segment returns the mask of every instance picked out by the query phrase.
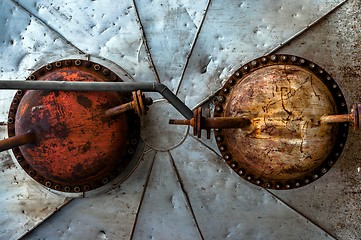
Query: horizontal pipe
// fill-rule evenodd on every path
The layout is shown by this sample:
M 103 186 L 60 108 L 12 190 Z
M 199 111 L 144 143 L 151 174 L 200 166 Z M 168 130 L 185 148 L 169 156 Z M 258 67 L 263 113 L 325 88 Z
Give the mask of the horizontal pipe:
M 39 90 L 62 91 L 97 91 L 95 92 L 105 91 L 128 92 L 133 91 L 140 90 L 144 92 L 158 92 L 184 116 L 185 118 L 189 119 L 193 119 L 193 112 L 171 91 L 163 84 L 159 83 L 149 83 L 145 82 L 139 83 L 113 82 L 81 82 L 59 81 L 45 81 L 41 80 L 33 81 L 9 80 L 0 80 L 0 89 L 27 90 Z
M 35 143 L 36 139 L 35 134 L 31 132 L 28 132 L 28 133 L 15 136 L 8 138 L 9 139 L 0 140 L 0 152 L 7 150 L 27 144 L 34 143 Z

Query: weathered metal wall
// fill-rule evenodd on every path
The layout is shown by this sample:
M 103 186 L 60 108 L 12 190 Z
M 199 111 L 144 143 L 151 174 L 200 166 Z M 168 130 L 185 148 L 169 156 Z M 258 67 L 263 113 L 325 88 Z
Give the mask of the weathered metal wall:
M 270 52 L 294 54 L 310 59 L 326 69 L 340 85 L 349 106 L 359 98 L 361 67 L 360 53 L 361 35 L 361 4 L 359 0 L 281 1 L 232 1 L 208 0 L 196 1 L 119 1 L 101 0 L 86 1 L 5 0 L 0 3 L 0 57 L 0 79 L 24 79 L 31 72 L 48 62 L 66 58 L 78 58 L 98 61 L 114 70 L 126 81 L 151 81 L 164 83 L 192 108 L 199 105 L 212 108 L 212 97 L 226 79 L 245 62 Z M 189 128 L 169 126 L 167 122 L 169 118 L 180 118 L 179 114 L 157 94 L 150 94 L 156 101 L 142 123 L 142 138 L 146 145 L 141 162 L 133 175 L 120 186 L 105 195 L 89 198 L 70 199 L 51 193 L 43 188 L 18 169 L 7 152 L 0 154 L 1 183 L 0 204 L 0 239 L 225 239 L 358 239 L 360 235 L 360 190 L 361 170 L 360 133 L 351 131 L 343 153 L 335 166 L 320 180 L 299 189 L 284 191 L 269 191 L 247 183 L 231 170 L 222 158 L 213 139 L 196 139 L 188 134 Z M 14 91 L 0 91 L 0 139 L 5 137 L 8 108 Z M 344 4 L 327 14 L 340 3 Z

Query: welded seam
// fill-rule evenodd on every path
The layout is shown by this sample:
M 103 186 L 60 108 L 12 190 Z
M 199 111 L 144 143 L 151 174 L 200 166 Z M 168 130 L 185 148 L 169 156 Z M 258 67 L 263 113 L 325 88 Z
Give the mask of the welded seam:
M 76 49 L 79 53 L 80 54 L 86 54 L 85 52 L 80 49 L 68 40 L 61 34 L 48 24 L 39 17 L 33 14 L 28 10 L 17 2 L 18 1 L 13 0 L 9 0 L 20 9 L 31 16 L 42 25 L 46 27 L 57 35 L 58 35 L 61 40 L 72 47 Z
M 145 47 L 145 50 L 147 54 L 147 57 L 156 80 L 156 82 L 160 83 L 160 78 L 156 68 L 152 57 L 151 54 L 149 46 L 148 46 L 146 34 L 143 26 L 135 0 L 133 0 L 133 4 L 135 9 L 137 21 L 139 23 L 140 29 L 142 33 L 142 40 Z M 140 49 L 139 50 L 140 52 Z
M 191 57 L 195 48 L 195 46 L 197 42 L 201 31 L 206 18 L 211 1 L 212 0 L 208 0 L 206 7 L 204 11 L 204 15 L 201 22 L 196 34 L 196 35 L 192 44 L 191 50 L 190 51 L 187 55 L 186 62 L 182 71 L 182 73 L 179 81 L 177 86 L 175 94 L 178 95 L 179 91 L 185 75 L 185 73 L 190 61 L 190 57 Z
M 145 193 L 149 184 L 150 178 L 153 168 L 155 160 L 157 153 L 157 151 L 156 151 L 153 157 L 151 166 L 145 183 L 140 202 L 139 203 L 139 204 L 133 224 L 132 230 L 131 232 L 130 239 L 133 239 L 135 232 L 135 231 L 139 216 L 145 196 Z M 144 158 L 144 153 L 143 156 Z
M 311 219 L 309 218 L 301 212 L 286 202 L 269 190 L 267 189 L 263 189 L 267 192 L 272 196 L 275 198 L 287 207 L 295 212 L 302 217 L 307 221 L 309 222 L 320 229 L 321 230 L 326 233 L 330 236 L 335 239 L 339 239 L 338 238 L 328 231 L 322 227 L 317 223 Z
M 204 240 L 204 237 L 201 230 L 198 222 L 194 211 L 191 203 L 189 195 L 185 188 L 184 184 L 178 169 L 176 165 L 173 157 L 170 151 L 168 151 L 168 153 L 170 157 L 173 168 L 181 188 L 186 201 L 188 205 L 193 218 L 197 229 L 200 236 L 202 240 Z
M 71 202 L 75 199 L 70 198 L 66 198 L 67 202 L 65 202 L 48 215 L 37 224 L 31 228 L 27 230 L 24 234 L 17 238 L 18 240 L 22 239 L 26 237 L 30 234 L 40 226 L 47 220 L 61 210 Z
M 296 213 L 300 215 L 309 222 L 321 230 L 326 233 L 330 236 L 335 239 L 337 239 L 335 236 L 328 231 L 322 227 L 317 223 L 309 218 L 301 212 L 286 202 L 269 190 L 264 188 L 260 188 L 263 189 L 287 207 L 292 210 Z M 199 142 L 205 147 L 210 150 L 222 159 L 224 160 L 224 164 L 225 162 L 225 161 L 221 155 L 212 148 L 199 139 L 194 136 L 190 134 L 193 138 Z
M 344 0 L 326 13 L 322 16 L 315 20 L 304 28 L 280 44 L 278 45 L 273 49 L 269 51 L 262 55 L 268 55 L 273 54 L 277 51 L 279 50 L 287 44 L 294 40 L 300 36 L 308 30 L 313 27 L 322 20 L 326 17 L 328 16 L 341 6 L 349 0 Z M 196 105 L 196 106 L 200 106 L 201 105 L 205 102 L 217 95 L 218 93 L 222 88 L 223 87 L 220 87 L 212 94 L 208 96 L 203 100 Z M 177 96 L 178 92 L 179 88 L 178 87 L 176 94 Z
M 309 29 L 318 23 L 323 19 L 340 7 L 349 0 L 344 0 L 338 4 L 322 16 L 315 20 L 304 28 L 289 38 L 285 41 L 280 44 L 273 49 L 266 53 L 265 55 L 269 55 L 274 53 L 284 46 L 289 43 L 296 38 L 301 35 Z

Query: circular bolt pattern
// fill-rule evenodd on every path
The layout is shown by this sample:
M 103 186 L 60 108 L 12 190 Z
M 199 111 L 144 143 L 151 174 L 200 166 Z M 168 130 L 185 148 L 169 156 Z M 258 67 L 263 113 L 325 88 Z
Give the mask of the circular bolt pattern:
M 282 179 L 274 179 L 261 175 L 253 175 L 253 170 L 239 161 L 239 156 L 231 153 L 234 146 L 244 146 L 241 144 L 237 144 L 236 139 L 228 140 L 229 136 L 226 132 L 231 130 L 215 129 L 215 139 L 223 157 L 233 170 L 246 180 L 263 187 L 274 189 L 289 189 L 301 187 L 315 181 L 328 172 L 330 167 L 334 165 L 344 147 L 348 131 L 348 124 L 336 124 L 333 132 L 335 142 L 332 148 L 326 152 L 324 159 L 313 169 L 301 174 L 296 173 L 293 177 Z M 214 117 L 224 117 L 229 109 L 228 105 L 230 100 L 240 83 L 245 84 L 243 81 L 247 80 L 248 76 L 260 69 L 280 65 L 289 66 L 290 69 L 304 69 L 304 73 L 314 74 L 314 80 L 318 80 L 320 86 L 328 92 L 330 100 L 336 106 L 338 114 L 347 114 L 348 112 L 345 99 L 337 84 L 325 70 L 314 63 L 308 60 L 295 56 L 282 54 L 282 55 L 275 54 L 270 56 L 265 56 L 251 61 L 240 68 L 228 80 L 221 90 L 215 104 L 215 108 Z M 285 103 L 284 107 L 287 111 L 292 108 Z M 280 92 L 286 89 L 279 87 Z M 252 98 L 257 99 L 256 94 Z M 284 109 L 279 110 L 286 112 Z M 286 92 L 283 96 L 286 96 Z
M 41 184 L 57 191 L 73 193 L 90 191 L 101 187 L 106 184 L 112 184 L 111 181 L 116 178 L 118 182 L 125 179 L 118 179 L 122 171 L 127 169 L 128 164 L 133 167 L 137 165 L 133 161 L 139 161 L 140 159 L 131 160 L 139 141 L 140 122 L 138 117 L 133 112 L 127 112 L 127 116 L 132 121 L 126 121 L 127 129 L 133 129 L 127 134 L 128 139 L 122 147 L 126 149 L 122 154 L 118 153 L 116 158 L 117 165 L 110 168 L 112 171 L 105 171 L 106 176 L 101 176 L 99 180 L 95 175 L 90 181 L 80 181 L 80 182 L 64 180 L 65 182 L 60 181 L 59 178 L 52 178 L 48 172 L 37 171 L 37 165 L 27 156 L 31 156 L 24 149 L 32 149 L 33 145 L 26 145 L 13 149 L 14 155 L 20 165 L 28 175 Z M 70 68 L 75 72 L 74 70 L 81 71 L 84 76 L 93 76 L 88 79 L 103 79 L 100 81 L 106 81 L 121 80 L 115 73 L 100 65 L 89 61 L 76 59 L 74 60 L 68 59 L 48 64 L 36 71 L 27 78 L 30 80 L 43 79 L 43 75 L 54 76 L 49 79 L 56 79 L 54 74 L 60 74 Z M 15 136 L 15 127 L 19 133 L 20 125 L 15 120 L 20 108 L 23 107 L 22 102 L 30 94 L 36 94 L 41 91 L 28 90 L 30 91 L 17 91 L 10 106 L 8 120 L 8 133 L 9 137 Z M 84 108 L 91 107 L 91 103 L 89 99 L 80 93 L 76 99 L 77 103 L 71 105 L 79 105 L 77 112 Z M 125 93 L 121 95 L 117 93 L 110 93 L 115 95 L 119 105 L 119 99 L 123 99 L 122 101 L 127 102 L 131 100 L 131 93 Z M 67 138 L 67 128 L 57 130 L 57 137 L 62 138 Z M 38 116 L 37 111 L 41 111 L 42 108 L 34 108 L 32 115 Z M 87 151 L 92 148 L 84 145 L 83 152 Z M 41 141 L 47 141 L 44 133 Z M 32 124 L 22 124 L 26 127 Z M 80 155 L 73 160 L 78 160 Z M 107 102 L 110 98 L 104 98 Z M 96 96 L 96 92 L 91 95 Z M 123 178 L 128 176 L 126 173 Z M 39 99 L 45 98 L 45 95 Z M 114 169 L 120 170 L 114 172 Z M 27 157 L 23 157 L 25 153 Z M 114 119 L 118 118 L 115 115 Z M 38 145 L 40 147 L 45 145 Z M 110 188 L 114 185 L 108 186 Z M 67 141 L 66 139 L 61 141 Z

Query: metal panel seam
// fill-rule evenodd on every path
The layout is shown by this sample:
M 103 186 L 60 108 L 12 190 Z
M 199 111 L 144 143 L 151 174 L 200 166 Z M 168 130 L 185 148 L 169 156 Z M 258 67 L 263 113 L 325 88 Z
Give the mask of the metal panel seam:
M 178 170 L 173 157 L 170 151 L 168 151 L 168 153 L 170 157 L 174 172 L 176 175 L 183 193 L 186 201 L 190 209 L 190 210 L 198 231 L 202 240 L 204 240 L 205 239 L 203 235 L 198 222 L 194 211 L 189 197 L 188 193 L 185 188 L 180 174 Z
M 131 231 L 130 238 L 131 239 L 133 239 L 134 234 L 138 220 L 141 207 L 144 200 L 146 190 L 149 183 L 150 177 L 152 172 L 155 159 L 157 151 L 155 151 L 152 161 L 152 163 L 149 171 L 148 174 L 145 185 L 144 186 L 142 194 L 138 207 L 135 219 L 134 218 L 134 223 Z M 143 155 L 144 156 L 146 153 L 143 154 Z M 151 151 L 147 152 L 148 153 Z
M 145 50 L 147 54 L 148 60 L 150 64 L 152 70 L 155 76 L 156 81 L 159 83 L 160 83 L 160 78 L 156 68 L 154 64 L 154 62 L 150 52 L 149 47 L 147 43 L 147 40 L 145 32 L 142 24 L 137 6 L 135 0 L 132 1 L 135 8 L 136 16 L 138 23 L 139 23 L 140 29 L 142 33 L 142 40 L 145 47 Z
M 68 40 L 62 35 L 57 31 L 45 22 L 40 18 L 39 17 L 34 15 L 24 7 L 14 0 L 9 0 L 20 9 L 31 16 L 35 18 L 34 19 L 44 26 L 46 26 L 49 30 L 53 32 L 60 37 L 61 40 L 67 44 L 68 44 L 72 47 L 76 49 L 79 53 L 80 54 L 82 54 L 89 55 L 84 52 L 84 51 L 80 49 Z
M 187 68 L 195 46 L 202 28 L 204 22 L 207 15 L 208 11 L 211 1 L 212 0 L 209 0 L 207 3 L 206 7 L 204 11 L 204 15 L 201 22 L 196 34 L 196 35 L 192 44 L 192 46 L 190 52 L 188 53 L 184 67 L 182 71 L 181 78 L 180 77 L 175 93 L 177 96 L 180 89 L 181 84 L 184 78 L 185 73 Z

